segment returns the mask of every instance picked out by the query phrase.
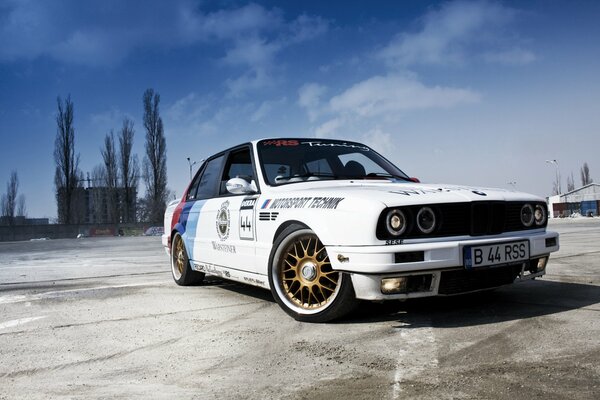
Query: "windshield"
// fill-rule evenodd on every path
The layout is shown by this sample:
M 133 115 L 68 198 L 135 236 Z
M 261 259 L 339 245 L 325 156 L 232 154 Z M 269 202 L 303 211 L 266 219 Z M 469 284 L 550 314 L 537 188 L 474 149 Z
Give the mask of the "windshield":
M 276 139 L 259 141 L 257 145 L 260 162 L 265 180 L 270 185 L 278 185 L 297 182 L 320 180 L 363 179 L 376 179 L 409 180 L 408 176 L 380 155 L 368 147 L 358 143 L 334 140 L 316 139 Z

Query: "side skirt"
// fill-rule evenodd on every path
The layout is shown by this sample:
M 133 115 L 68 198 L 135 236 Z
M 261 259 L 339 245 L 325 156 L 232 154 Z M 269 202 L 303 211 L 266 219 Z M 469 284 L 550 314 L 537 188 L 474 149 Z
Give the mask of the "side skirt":
M 240 270 L 235 269 L 214 264 L 196 261 L 192 261 L 191 264 L 193 270 L 221 278 L 255 286 L 267 289 L 271 289 L 270 288 L 267 276 Z

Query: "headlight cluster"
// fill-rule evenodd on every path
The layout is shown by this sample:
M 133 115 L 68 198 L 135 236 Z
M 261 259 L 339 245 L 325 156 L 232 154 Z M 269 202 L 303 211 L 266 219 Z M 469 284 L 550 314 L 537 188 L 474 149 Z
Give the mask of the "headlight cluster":
M 441 203 L 418 205 L 408 205 L 386 208 L 380 213 L 375 230 L 376 237 L 380 240 L 385 240 L 387 244 L 398 244 L 407 239 L 419 239 L 430 237 L 474 236 L 497 235 L 502 233 L 545 228 L 548 220 L 548 213 L 545 203 L 536 201 L 483 201 L 448 203 Z
M 436 214 L 431 207 L 423 207 L 419 209 L 414 218 L 412 213 L 408 212 L 408 210 L 392 209 L 388 211 L 385 217 L 385 226 L 388 233 L 394 237 L 400 237 L 415 226 L 421 234 L 430 234 L 435 231 L 437 224 Z
M 395 236 L 399 236 L 403 234 L 407 230 L 408 222 L 404 212 L 398 209 L 394 209 L 389 211 L 386 217 L 386 226 L 387 230 L 391 235 Z
M 546 211 L 545 207 L 541 204 L 536 204 L 532 205 L 527 203 L 522 206 L 520 214 L 521 219 L 521 223 L 526 227 L 530 227 L 534 225 L 541 226 L 545 224 L 547 218 Z

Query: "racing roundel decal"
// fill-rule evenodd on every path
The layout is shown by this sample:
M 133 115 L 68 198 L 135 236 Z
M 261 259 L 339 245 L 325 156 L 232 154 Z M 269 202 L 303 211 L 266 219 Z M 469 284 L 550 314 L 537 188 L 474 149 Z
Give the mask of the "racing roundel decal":
M 229 201 L 225 201 L 221 206 L 217 213 L 216 222 L 216 229 L 220 240 L 224 241 L 228 238 L 230 229 L 230 215 L 228 207 L 229 207 Z

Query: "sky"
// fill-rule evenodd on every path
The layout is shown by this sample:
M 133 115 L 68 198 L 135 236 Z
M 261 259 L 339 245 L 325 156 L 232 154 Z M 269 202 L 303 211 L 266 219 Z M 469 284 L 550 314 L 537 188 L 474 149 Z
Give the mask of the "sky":
M 556 158 L 564 191 L 567 176 L 574 175 L 576 185 L 580 184 L 579 169 L 587 161 L 592 178 L 600 182 L 600 2 L 596 1 L 309 1 L 222 1 L 176 0 L 166 1 L 0 0 L 0 193 L 4 193 L 11 170 L 17 170 L 29 217 L 56 217 L 53 150 L 56 133 L 57 97 L 70 97 L 74 104 L 75 149 L 85 174 L 101 163 L 100 149 L 107 132 L 118 131 L 125 116 L 134 121 L 135 150 L 141 162 L 144 156 L 144 139 L 142 95 L 149 87 L 158 92 L 167 145 L 168 187 L 180 196 L 190 178 L 187 157 L 196 162 L 230 146 L 265 137 L 322 137 L 361 141 L 379 151 L 411 176 L 426 182 L 515 189 L 543 196 L 550 196 L 557 167 L 544 161 Z

